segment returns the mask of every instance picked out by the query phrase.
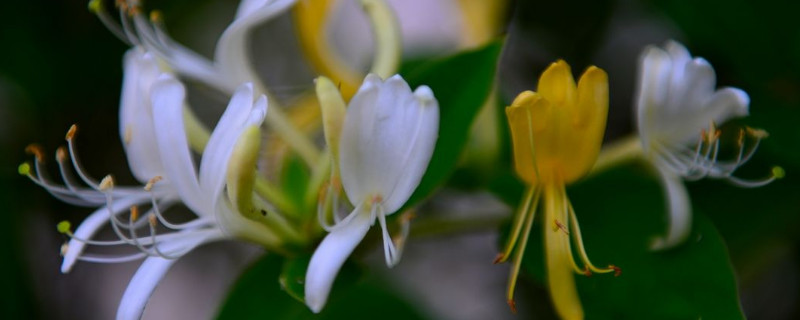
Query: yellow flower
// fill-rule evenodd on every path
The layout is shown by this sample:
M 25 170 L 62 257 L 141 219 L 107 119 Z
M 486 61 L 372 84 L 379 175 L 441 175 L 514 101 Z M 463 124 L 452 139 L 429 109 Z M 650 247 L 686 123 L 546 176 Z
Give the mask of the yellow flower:
M 576 86 L 569 65 L 561 59 L 548 67 L 541 76 L 538 85 L 538 92 L 526 91 L 520 94 L 506 110 L 512 136 L 516 174 L 528 185 L 528 190 L 516 216 L 508 241 L 503 252 L 498 255 L 495 263 L 504 262 L 510 255 L 521 233 L 522 236 L 514 258 L 509 281 L 507 296 L 510 307 L 515 310 L 513 295 L 517 277 L 539 199 L 544 198 L 544 226 L 548 283 L 552 299 L 558 314 L 564 319 L 583 319 L 583 313 L 572 273 L 585 274 L 615 272 L 618 276 L 620 269 L 612 265 L 600 269 L 590 262 L 584 248 L 578 223 L 573 209 L 566 195 L 565 186 L 585 175 L 592 167 L 598 156 L 606 123 L 608 104 L 608 86 L 607 75 L 602 69 L 592 66 L 587 69 Z M 577 247 L 583 267 L 579 267 L 572 255 L 572 243 Z

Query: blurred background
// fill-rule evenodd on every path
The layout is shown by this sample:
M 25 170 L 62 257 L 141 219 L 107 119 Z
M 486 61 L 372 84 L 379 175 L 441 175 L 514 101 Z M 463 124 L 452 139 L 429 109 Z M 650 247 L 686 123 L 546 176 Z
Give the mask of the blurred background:
M 744 314 L 751 319 L 800 319 L 800 256 L 798 230 L 800 226 L 800 200 L 797 196 L 800 176 L 800 22 L 796 19 L 800 4 L 789 0 L 748 1 L 744 0 L 603 0 L 527 1 L 508 1 L 499 16 L 495 33 L 507 35 L 498 73 L 498 100 L 506 103 L 521 91 L 535 88 L 536 79 L 545 66 L 559 57 L 568 61 L 576 73 L 593 63 L 609 72 L 611 100 L 606 142 L 632 133 L 632 102 L 638 57 L 644 46 L 674 39 L 684 43 L 693 55 L 705 57 L 716 69 L 719 86 L 740 87 L 751 95 L 751 116 L 741 122 L 770 132 L 754 160 L 742 169 L 742 176 L 757 177 L 778 164 L 786 170 L 787 178 L 760 189 L 740 189 L 719 181 L 704 181 L 688 184 L 696 211 L 717 228 L 732 263 Z M 77 145 L 84 167 L 97 178 L 112 172 L 121 183 L 133 183 L 118 135 L 118 109 L 125 44 L 117 39 L 87 10 L 87 1 L 81 0 L 0 1 L 0 200 L 4 213 L 0 250 L 2 276 L 0 297 L 4 318 L 83 319 L 108 319 L 114 316 L 119 300 L 138 263 L 106 265 L 79 263 L 71 274 L 61 274 L 59 250 L 65 238 L 55 230 L 57 222 L 67 219 L 76 224 L 92 210 L 68 205 L 58 201 L 15 171 L 19 164 L 32 158 L 23 151 L 30 142 L 41 144 L 49 161 L 72 123 L 80 126 Z M 518 290 L 521 315 L 513 316 L 507 309 L 504 294 L 508 269 L 490 264 L 497 250 L 498 232 L 497 224 L 457 234 L 412 238 L 401 264 L 390 271 L 383 266 L 380 251 L 363 259 L 373 283 L 399 293 L 398 299 L 426 319 L 554 318 L 545 289 L 535 276 L 523 278 Z M 260 248 L 240 243 L 211 244 L 187 255 L 170 271 L 152 299 L 144 318 L 163 319 L 214 318 L 240 274 L 264 253 Z M 460 31 L 473 22 L 455 12 L 464 0 L 389 0 L 403 24 L 404 59 L 413 60 L 445 56 L 476 45 L 463 40 Z M 235 14 L 237 0 L 151 0 L 146 6 L 162 10 L 171 35 L 178 41 L 207 56 L 212 55 L 216 39 Z M 262 26 L 252 39 L 265 77 L 281 95 L 290 96 L 311 87 L 312 70 L 300 61 L 290 14 Z M 504 222 L 512 210 L 486 191 L 479 191 L 460 180 L 427 205 Z M 331 20 L 331 35 L 341 53 L 352 65 L 361 66 L 369 59 L 369 33 L 362 30 L 367 21 L 358 15 L 356 1 L 340 0 L 347 3 Z M 499 159 L 508 159 L 508 151 L 502 148 Z M 575 193 L 592 197 L 586 192 L 579 186 Z

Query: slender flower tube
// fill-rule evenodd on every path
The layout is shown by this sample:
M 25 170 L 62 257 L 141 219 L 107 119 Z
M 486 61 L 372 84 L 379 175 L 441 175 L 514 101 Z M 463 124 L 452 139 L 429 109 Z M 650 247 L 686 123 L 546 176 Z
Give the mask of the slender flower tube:
M 516 311 L 513 295 L 523 256 L 540 198 L 544 198 L 544 216 L 543 223 L 548 284 L 557 313 L 564 319 L 583 319 L 583 313 L 572 273 L 587 275 L 593 273 L 620 273 L 620 269 L 612 265 L 604 268 L 596 267 L 589 259 L 583 244 L 577 218 L 565 192 L 565 186 L 579 179 L 591 169 L 599 153 L 606 122 L 608 106 L 608 85 L 606 72 L 591 65 L 584 73 L 576 86 L 569 65 L 560 60 L 548 66 L 539 79 L 538 92 L 526 91 L 519 95 L 506 110 L 512 138 L 516 173 L 529 187 L 516 215 L 508 241 L 503 251 L 497 257 L 494 263 L 501 263 L 507 260 L 517 245 L 508 286 L 507 299 L 512 311 Z M 583 267 L 579 267 L 573 256 L 572 244 L 577 247 Z
M 76 126 L 72 127 L 67 135 L 68 148 L 58 149 L 57 158 L 64 182 L 63 187 L 47 178 L 42 167 L 41 152 L 38 147 L 28 147 L 36 159 L 35 174 L 26 163 L 19 170 L 60 199 L 79 205 L 100 207 L 83 221 L 74 232 L 67 221 L 59 223 L 58 230 L 71 238 L 62 248 L 64 259 L 61 272 L 69 272 L 77 260 L 105 263 L 112 263 L 146 259 L 126 289 L 118 310 L 117 319 L 139 319 L 156 285 L 176 259 L 198 246 L 208 242 L 231 238 L 246 239 L 270 248 L 279 246 L 281 240 L 268 225 L 245 217 L 235 210 L 223 191 L 229 159 L 241 151 L 242 140 L 252 136 L 244 133 L 261 125 L 266 113 L 267 101 L 263 95 L 255 103 L 251 84 L 242 85 L 233 96 L 225 112 L 212 133 L 201 159 L 199 170 L 195 166 L 186 136 L 183 115 L 185 88 L 171 74 L 158 74 L 155 58 L 135 47 L 126 56 L 126 78 L 124 82 L 121 115 L 121 131 L 132 173 L 146 185 L 139 187 L 117 187 L 110 175 L 99 181 L 91 178 L 82 168 L 75 152 Z M 183 203 L 197 215 L 195 219 L 178 223 L 169 220 L 166 210 L 177 203 Z M 136 251 L 123 255 L 98 255 L 83 252 L 87 246 L 130 246 Z M 93 235 L 109 224 L 117 235 L 118 240 L 95 240 Z M 81 180 L 88 188 L 73 177 L 68 158 Z M 149 99 L 140 96 L 149 91 Z
M 663 49 L 652 46 L 645 49 L 641 57 L 639 67 L 639 85 L 636 97 L 637 126 L 644 155 L 658 171 L 668 200 L 669 221 L 667 235 L 657 238 L 652 244 L 652 249 L 666 249 L 682 243 L 689 236 L 691 229 L 691 206 L 687 191 L 680 179 L 696 180 L 708 177 L 722 179 L 743 187 L 755 187 L 762 186 L 783 176 L 783 169 L 774 167 L 771 175 L 765 179 L 754 181 L 745 180 L 734 176 L 734 171 L 749 160 L 758 148 L 760 140 L 767 136 L 766 131 L 750 128 L 740 129 L 735 144 L 739 147 L 733 160 L 720 160 L 720 142 L 721 132 L 715 125 L 736 117 L 742 117 L 748 114 L 749 97 L 743 90 L 728 87 L 715 90 L 715 73 L 711 65 L 703 58 L 693 58 L 684 46 L 674 41 L 668 41 Z
M 337 129 L 326 130 L 326 137 L 330 143 L 338 139 L 338 161 L 342 185 L 349 200 L 355 207 L 352 212 L 334 225 L 327 228 L 330 232 L 321 243 L 311 258 L 305 280 L 305 299 L 308 306 L 313 312 L 319 312 L 324 306 L 335 278 L 341 266 L 377 220 L 382 228 L 386 263 L 390 268 L 399 261 L 402 249 L 402 240 L 396 242 L 390 237 L 386 222 L 386 216 L 393 214 L 406 202 L 418 185 L 431 158 L 438 132 L 439 116 L 438 104 L 429 86 L 420 86 L 413 93 L 406 82 L 398 74 L 384 81 L 378 76 L 370 73 L 350 102 L 342 123 L 340 135 L 336 133 Z M 317 81 L 320 94 L 322 108 L 339 108 L 328 103 L 338 104 L 337 99 L 329 95 L 336 89 L 331 81 L 321 77 Z M 335 120 L 330 120 L 326 125 L 336 127 Z

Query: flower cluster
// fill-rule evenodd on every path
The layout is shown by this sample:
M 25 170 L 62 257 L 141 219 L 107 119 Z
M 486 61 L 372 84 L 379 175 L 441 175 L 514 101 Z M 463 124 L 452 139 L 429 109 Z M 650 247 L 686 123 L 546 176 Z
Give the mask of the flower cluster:
M 61 182 L 48 177 L 42 147 L 32 144 L 26 149 L 35 159 L 19 166 L 19 172 L 63 202 L 95 209 L 75 230 L 68 220 L 56 226 L 69 240 L 62 246 L 62 273 L 69 273 L 78 261 L 113 263 L 144 260 L 128 286 L 118 308 L 117 319 L 139 319 L 158 284 L 179 257 L 208 242 L 234 239 L 259 244 L 271 254 L 290 256 L 312 253 L 304 279 L 304 302 L 314 314 L 323 310 L 340 269 L 377 222 L 387 267 L 398 264 L 409 234 L 411 217 L 409 200 L 422 181 L 434 156 L 442 126 L 447 122 L 432 88 L 421 83 L 414 89 L 396 72 L 401 59 L 401 29 L 392 8 L 383 0 L 359 0 L 369 20 L 375 46 L 370 72 L 362 72 L 342 61 L 324 35 L 333 1 L 242 0 L 233 20 L 220 37 L 212 60 L 194 52 L 169 37 L 159 11 L 145 13 L 139 0 L 116 1 L 121 18 L 114 19 L 101 0 L 92 0 L 88 6 L 111 31 L 132 47 L 123 56 L 124 77 L 119 108 L 119 135 L 136 185 L 122 187 L 109 174 L 99 180 L 84 171 L 76 151 L 77 125 L 67 131 L 66 146 L 55 151 Z M 637 138 L 622 151 L 602 146 L 609 106 L 608 74 L 602 69 L 590 65 L 576 82 L 569 64 L 559 59 L 542 71 L 536 90 L 521 92 L 505 110 L 513 155 L 513 170 L 526 187 L 506 242 L 494 263 L 512 262 L 505 300 L 516 313 L 515 288 L 536 214 L 541 211 L 547 284 L 557 314 L 564 319 L 583 319 L 584 314 L 574 275 L 621 274 L 621 268 L 613 264 L 596 265 L 588 257 L 576 213 L 567 195 L 567 186 L 624 159 L 639 157 L 654 167 L 668 197 L 668 232 L 651 243 L 654 250 L 677 247 L 691 234 L 691 203 L 682 181 L 716 177 L 744 187 L 761 187 L 783 176 L 783 170 L 776 166 L 768 178 L 748 181 L 733 174 L 752 157 L 767 132 L 749 127 L 738 128 L 733 159 L 723 159 L 723 136 L 717 124 L 748 114 L 749 97 L 741 88 L 717 88 L 714 70 L 704 58 L 693 58 L 682 45 L 670 40 L 663 48 L 647 47 L 642 54 L 635 103 Z M 248 37 L 254 28 L 292 9 L 301 51 L 319 77 L 307 85 L 316 89 L 290 101 L 281 101 L 261 79 L 251 60 Z M 199 119 L 189 102 L 187 84 L 196 83 L 225 96 L 228 102 L 218 119 Z M 311 173 L 302 197 L 290 196 L 277 186 L 275 173 L 289 156 L 297 156 Z M 467 22 L 471 26 L 466 47 L 491 37 Z M 99 246 L 123 248 L 119 255 L 102 255 L 91 252 Z M 176 221 L 173 212 L 182 205 L 192 212 L 191 219 Z M 479 8 L 496 11 L 498 6 L 470 4 L 464 10 L 474 17 Z M 101 239 L 96 235 L 106 227 L 114 231 L 115 239 Z M 302 127 L 292 115 L 302 114 L 315 124 Z M 286 147 L 277 157 L 270 151 L 278 145 Z M 442 107 L 457 112 L 442 99 Z

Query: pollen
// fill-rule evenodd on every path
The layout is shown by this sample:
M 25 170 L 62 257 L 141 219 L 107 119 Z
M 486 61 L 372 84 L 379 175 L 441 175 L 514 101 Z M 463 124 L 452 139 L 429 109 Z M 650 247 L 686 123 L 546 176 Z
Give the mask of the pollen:
M 66 147 L 62 146 L 56 150 L 56 158 L 58 162 L 64 162 L 68 159 Z
M 111 175 L 106 175 L 101 181 L 99 186 L 99 190 L 101 191 L 105 191 L 109 190 L 114 187 L 114 183 L 113 178 Z
M 156 215 L 151 213 L 152 214 L 148 215 L 148 221 L 151 227 L 156 227 L 158 223 L 158 221 Z
M 162 18 L 162 12 L 158 10 L 155 10 L 151 12 L 149 17 L 152 22 L 155 23 L 160 23 L 163 21 Z
M 60 222 L 57 225 L 57 229 L 59 233 L 65 234 L 69 234 L 71 229 L 71 224 L 69 221 L 65 220 Z
M 148 181 L 144 188 L 145 191 L 151 191 L 155 184 L 156 183 L 162 180 L 164 178 L 161 176 L 155 176 Z
M 130 221 L 133 222 L 138 220 L 139 214 L 138 206 L 132 206 L 130 209 Z
M 65 137 L 65 139 L 69 141 L 73 139 L 75 136 L 77 132 L 77 126 L 78 125 L 75 124 L 71 125 Z
M 763 139 L 768 137 L 769 135 L 767 131 L 761 129 L 751 128 L 752 127 L 748 127 L 746 128 L 747 134 L 748 134 L 753 137 L 759 139 Z
M 34 143 L 29 145 L 24 149 L 26 153 L 34 155 L 37 161 L 42 162 L 43 162 L 44 157 L 44 153 L 40 145 Z
M 21 164 L 18 167 L 18 173 L 21 175 L 27 176 L 31 174 L 30 173 L 31 167 L 29 163 L 26 162 Z

